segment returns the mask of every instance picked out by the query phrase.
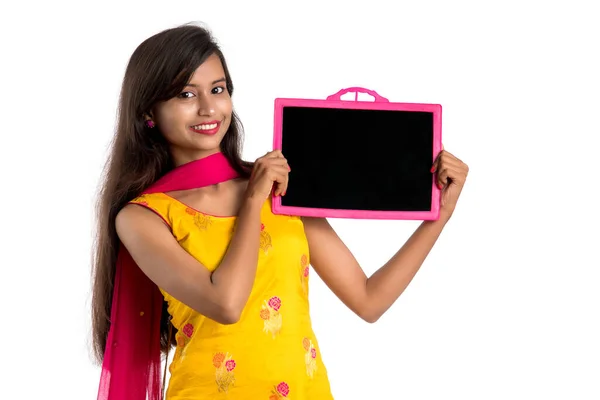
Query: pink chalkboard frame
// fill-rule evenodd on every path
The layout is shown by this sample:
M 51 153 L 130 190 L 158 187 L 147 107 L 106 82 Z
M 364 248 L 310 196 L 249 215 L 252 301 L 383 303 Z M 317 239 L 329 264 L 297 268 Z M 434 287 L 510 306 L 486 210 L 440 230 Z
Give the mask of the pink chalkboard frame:
M 284 107 L 303 107 L 326 108 L 353 109 L 382 110 L 420 111 L 433 113 L 433 142 L 432 155 L 434 160 L 442 148 L 442 108 L 440 104 L 406 103 L 391 102 L 374 91 L 360 87 L 348 87 L 324 99 L 275 98 L 273 150 L 282 150 L 282 135 L 283 111 Z M 439 220 L 440 196 L 441 192 L 435 184 L 435 174 L 432 174 L 432 188 L 431 209 L 427 211 L 386 211 L 330 209 L 284 206 L 279 196 L 273 196 L 272 203 L 272 210 L 274 214 L 310 217 L 383 220 Z M 359 93 L 365 93 L 372 96 L 373 100 L 366 101 L 358 100 Z M 354 101 L 344 100 L 341 97 L 348 93 L 355 93 Z

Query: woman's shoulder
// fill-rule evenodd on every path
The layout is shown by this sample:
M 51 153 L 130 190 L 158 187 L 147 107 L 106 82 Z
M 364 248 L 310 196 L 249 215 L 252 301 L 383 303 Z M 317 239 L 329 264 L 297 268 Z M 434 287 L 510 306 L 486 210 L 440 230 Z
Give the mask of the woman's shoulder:
M 176 200 L 172 198 L 165 193 L 148 193 L 146 194 L 142 194 L 129 201 L 126 206 L 136 205 L 145 207 L 151 209 L 156 212 L 163 214 L 167 213 L 169 209 Z
M 150 211 L 161 219 L 169 226 L 171 225 L 168 220 L 169 208 L 169 199 L 164 193 L 153 193 L 151 194 L 142 194 L 127 202 L 123 208 L 118 213 L 116 217 L 129 223 L 137 223 L 151 215 L 144 210 Z
M 144 193 L 134 198 L 126 203 L 128 204 L 149 205 L 150 203 L 154 203 L 159 202 L 164 199 L 165 194 L 163 193 Z

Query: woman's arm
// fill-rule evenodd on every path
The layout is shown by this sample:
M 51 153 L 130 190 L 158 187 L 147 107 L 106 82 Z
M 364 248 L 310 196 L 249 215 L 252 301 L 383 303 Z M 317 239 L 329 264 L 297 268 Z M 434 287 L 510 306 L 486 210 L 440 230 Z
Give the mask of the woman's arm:
M 354 312 L 368 322 L 375 322 L 384 314 L 403 292 L 416 274 L 439 237 L 444 227 L 452 215 L 468 174 L 468 166 L 448 152 L 441 150 L 430 172 L 437 172 L 436 183 L 442 189 L 440 218 L 436 221 L 424 221 L 397 253 L 368 279 L 355 258 L 325 219 L 311 218 L 303 219 L 311 256 L 311 263 L 317 273 L 330 289 Z
M 399 251 L 382 267 L 369 278 L 365 274 L 355 258 L 325 219 L 313 218 L 308 218 L 304 221 L 311 257 L 311 263 L 316 272 L 330 289 L 338 296 L 343 303 L 364 320 L 371 323 L 375 322 L 384 314 L 403 292 L 418 271 L 440 234 L 445 224 L 444 220 L 423 222 Z
M 158 286 L 180 301 L 207 317 L 224 324 L 231 324 L 237 322 L 248 299 L 254 282 L 259 257 L 261 214 L 262 207 L 272 189 L 276 195 L 285 192 L 287 188 L 289 167 L 286 160 L 279 151 L 273 151 L 258 159 L 254 166 L 241 208 L 238 214 L 236 230 L 221 263 L 212 273 L 179 245 L 164 221 L 149 210 L 132 204 L 123 208 L 116 218 L 116 227 L 118 236 L 142 271 Z
M 253 284 L 257 267 L 260 231 L 260 212 L 263 202 L 257 201 L 245 203 L 240 211 L 236 232 L 223 260 L 216 270 L 212 273 L 180 246 L 165 223 L 150 210 L 136 205 L 127 205 L 117 216 L 116 224 L 118 236 L 136 263 L 152 281 L 171 295 L 198 312 L 222 324 L 231 324 L 238 321 Z

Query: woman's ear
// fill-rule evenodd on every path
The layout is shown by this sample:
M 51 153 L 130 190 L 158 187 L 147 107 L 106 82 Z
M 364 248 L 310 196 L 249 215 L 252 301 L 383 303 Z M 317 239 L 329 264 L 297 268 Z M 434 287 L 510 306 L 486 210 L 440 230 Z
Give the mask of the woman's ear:
M 155 124 L 155 123 L 152 117 L 152 113 L 150 112 L 144 114 L 145 124 L 148 128 L 154 128 Z

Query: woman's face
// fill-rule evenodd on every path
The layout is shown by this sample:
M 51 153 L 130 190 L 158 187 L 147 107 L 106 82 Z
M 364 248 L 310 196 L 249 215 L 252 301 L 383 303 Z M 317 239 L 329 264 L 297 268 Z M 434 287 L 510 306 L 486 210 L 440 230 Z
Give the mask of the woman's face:
M 197 68 L 186 86 L 179 95 L 165 102 L 158 104 L 153 110 L 153 120 L 160 131 L 170 144 L 171 153 L 177 166 L 215 153 L 220 151 L 220 144 L 231 123 L 232 111 L 232 101 L 226 86 L 225 72 L 218 56 L 213 54 Z

